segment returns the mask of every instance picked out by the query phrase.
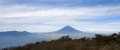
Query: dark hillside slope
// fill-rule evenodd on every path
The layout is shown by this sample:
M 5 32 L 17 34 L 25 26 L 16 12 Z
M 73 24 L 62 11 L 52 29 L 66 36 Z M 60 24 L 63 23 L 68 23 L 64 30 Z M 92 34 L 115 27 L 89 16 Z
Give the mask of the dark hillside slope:
M 46 41 L 38 42 L 37 42 L 33 44 L 28 44 L 24 46 L 15 47 L 7 48 L 2 49 L 5 50 L 120 50 L 120 33 L 115 33 L 113 34 L 108 36 L 107 34 L 107 36 L 98 34 L 96 34 L 96 37 L 92 38 L 84 38 L 86 37 L 78 39 L 73 39 L 68 36 L 64 36 L 57 40 Z

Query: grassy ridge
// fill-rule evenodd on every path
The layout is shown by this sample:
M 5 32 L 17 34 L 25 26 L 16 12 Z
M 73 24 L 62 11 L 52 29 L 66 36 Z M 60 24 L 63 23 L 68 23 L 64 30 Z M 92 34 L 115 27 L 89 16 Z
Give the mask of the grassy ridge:
M 106 35 L 95 34 L 97 35 L 93 38 L 88 38 L 84 37 L 79 39 L 73 39 L 68 36 L 64 36 L 57 40 L 45 41 L 37 42 L 33 44 L 28 44 L 24 46 L 15 47 L 9 48 L 3 48 L 3 50 L 120 50 L 120 33 L 113 33 L 112 35 L 104 36 Z

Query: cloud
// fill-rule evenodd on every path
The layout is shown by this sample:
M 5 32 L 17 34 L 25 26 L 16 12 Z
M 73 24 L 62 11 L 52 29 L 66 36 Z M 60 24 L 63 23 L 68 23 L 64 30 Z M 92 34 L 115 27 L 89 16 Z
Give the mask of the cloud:
M 113 17 L 118 18 L 120 15 L 119 16 L 120 12 L 120 5 L 113 6 L 115 5 L 108 6 L 104 5 L 106 6 L 92 6 L 82 7 L 76 6 L 70 7 L 68 6 L 64 7 L 60 7 L 57 5 L 52 5 L 54 6 L 52 7 L 50 5 L 46 6 L 42 5 L 38 6 L 39 5 L 35 6 L 25 5 L 2 5 L 3 6 L 0 6 L 1 10 L 0 8 L 0 22 L 1 26 L 0 24 L 1 29 L 0 31 L 18 30 L 20 31 L 24 30 L 32 32 L 48 32 L 56 30 L 66 25 L 70 25 L 80 30 L 86 31 L 97 32 L 107 32 L 111 31 L 112 32 L 119 31 L 120 29 L 119 25 L 120 25 L 119 19 L 117 19 L 118 21 L 111 19 L 111 17 Z M 54 0 L 50 2 L 52 2 L 54 1 L 55 2 L 61 2 L 66 1 L 66 2 L 69 0 Z M 105 20 L 101 21 L 103 20 L 101 19 L 110 18 L 109 20 L 112 20 L 109 22 L 105 22 Z M 41 0 L 43 1 L 48 3 L 48 0 Z M 103 23 L 99 23 L 98 21 L 99 20 Z M 75 20 L 78 19 L 79 21 Z M 56 6 L 58 7 L 54 7 L 55 6 Z M 118 17 L 114 17 L 117 16 L 118 16 Z M 105 19 L 107 20 L 109 19 Z
M 118 23 L 114 22 L 112 23 L 110 22 L 108 23 L 97 24 L 99 23 L 95 24 L 97 23 L 88 23 L 80 24 L 76 24 L 72 25 L 77 29 L 80 30 L 85 31 L 97 33 L 104 33 L 102 34 L 106 33 L 110 33 L 119 32 L 120 28 L 119 30 L 120 26 L 119 28 L 120 22 L 116 22 Z M 82 29 L 80 29 L 80 28 L 81 28 Z
M 40 7 L 37 8 L 25 6 L 18 6 L 20 7 L 15 6 L 13 7 L 8 7 L 10 8 L 6 7 L 1 7 L 0 14 L 1 12 L 0 16 L 3 17 L 34 17 L 32 16 L 37 17 L 51 17 L 62 16 L 69 17 L 67 16 L 72 16 L 76 17 L 77 15 L 77 17 L 86 18 L 90 18 L 104 16 L 115 15 L 119 15 L 120 13 L 119 9 L 120 11 L 120 6 L 110 6 L 106 7 L 102 6 L 103 7 L 99 6 L 101 7 L 80 7 L 68 8 L 70 7 L 64 8 L 56 8 L 42 9 L 38 8 Z

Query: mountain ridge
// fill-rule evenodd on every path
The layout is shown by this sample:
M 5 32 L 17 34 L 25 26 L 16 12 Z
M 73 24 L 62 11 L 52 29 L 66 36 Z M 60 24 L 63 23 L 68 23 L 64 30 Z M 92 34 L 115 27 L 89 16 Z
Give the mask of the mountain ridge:
M 3 36 L 3 35 L 8 36 L 15 36 L 26 35 L 30 35 L 30 33 L 26 31 L 7 31 L 5 32 L 0 32 L 0 35 Z

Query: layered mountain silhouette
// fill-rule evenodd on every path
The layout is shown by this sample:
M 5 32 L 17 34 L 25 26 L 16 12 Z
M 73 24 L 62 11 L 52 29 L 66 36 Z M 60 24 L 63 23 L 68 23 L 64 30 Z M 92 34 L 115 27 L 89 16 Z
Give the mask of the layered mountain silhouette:
M 91 36 L 95 35 L 87 32 L 81 31 L 80 31 L 76 29 L 72 28 L 74 27 L 68 26 L 67 26 L 63 27 L 63 28 L 53 32 L 48 32 L 47 35 L 54 34 L 60 35 L 63 34 L 71 35 L 78 36 L 83 36 L 81 37 L 85 36 L 88 37 L 86 36 Z M 3 35 L 8 36 L 19 36 L 30 35 L 31 33 L 24 31 L 19 32 L 21 31 L 8 31 L 6 32 L 0 32 L 0 36 L 5 36 Z M 46 35 L 46 33 L 44 34 L 44 33 L 40 35 Z
M 0 36 L 5 36 L 3 35 L 8 36 L 18 36 L 23 35 L 21 36 L 26 35 L 30 35 L 30 33 L 25 31 L 20 32 L 18 31 L 8 31 L 6 32 L 0 32 Z

